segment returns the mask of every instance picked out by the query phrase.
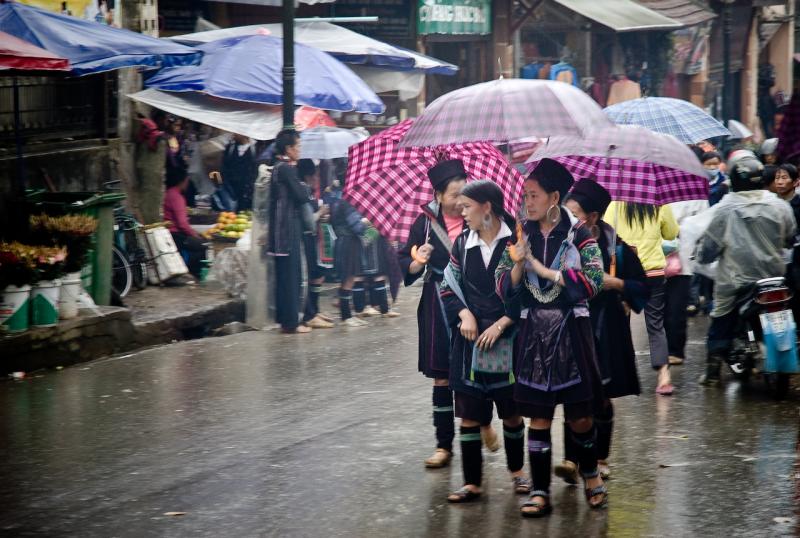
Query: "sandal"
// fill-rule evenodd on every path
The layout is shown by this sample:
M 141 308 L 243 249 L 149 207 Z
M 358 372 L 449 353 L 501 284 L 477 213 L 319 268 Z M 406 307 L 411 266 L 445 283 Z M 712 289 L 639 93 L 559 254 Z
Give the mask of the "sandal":
M 568 485 L 577 485 L 579 478 L 577 465 L 573 462 L 568 460 L 564 460 L 559 464 L 555 465 L 554 470 L 554 474 L 565 481 Z
M 611 478 L 611 472 L 609 464 L 606 460 L 598 460 L 598 470 L 601 478 L 605 481 Z
M 455 504 L 472 502 L 480 498 L 481 494 L 480 492 L 475 492 L 467 487 L 465 486 L 450 494 L 447 499 L 448 502 Z
M 493 427 L 490 426 L 489 428 L 481 428 L 481 437 L 484 445 L 489 451 L 493 452 L 497 452 L 500 447 L 499 439 L 497 434 Z
M 535 491 L 530 494 L 529 500 L 522 504 L 520 508 L 520 512 L 523 517 L 534 518 L 540 518 L 548 516 L 552 513 L 552 506 L 549 502 L 549 494 L 542 491 Z M 547 503 L 543 503 L 540 501 L 534 501 L 533 497 L 541 497 L 547 499 Z M 537 511 L 523 510 L 526 508 L 535 508 Z
M 586 488 L 584 492 L 587 502 L 591 509 L 601 509 L 606 507 L 608 503 L 608 491 L 605 484 L 600 484 L 602 485 L 591 488 Z M 601 476 L 598 469 L 591 473 L 583 474 L 584 481 Z M 602 500 L 598 503 L 592 503 L 590 499 L 599 495 L 603 495 Z
M 425 460 L 425 466 L 432 469 L 446 467 L 451 461 L 453 456 L 452 452 L 441 448 L 437 448 L 434 454 L 429 458 Z
M 520 494 L 528 494 L 531 492 L 532 484 L 531 480 L 523 476 L 516 476 L 512 478 L 512 482 L 514 489 L 515 493 Z

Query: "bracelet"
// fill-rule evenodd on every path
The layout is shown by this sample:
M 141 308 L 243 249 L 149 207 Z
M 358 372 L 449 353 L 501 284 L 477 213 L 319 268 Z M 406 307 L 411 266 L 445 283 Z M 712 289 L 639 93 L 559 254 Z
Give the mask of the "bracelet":
M 556 274 L 553 280 L 554 284 L 558 285 L 560 283 L 562 276 L 562 275 L 560 271 L 556 271 Z

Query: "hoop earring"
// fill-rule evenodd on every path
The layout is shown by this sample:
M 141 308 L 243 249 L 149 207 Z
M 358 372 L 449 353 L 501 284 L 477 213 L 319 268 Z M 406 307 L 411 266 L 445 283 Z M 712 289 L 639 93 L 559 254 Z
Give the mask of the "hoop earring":
M 491 214 L 487 213 L 482 218 L 482 226 L 484 230 L 490 230 L 492 221 Z
M 560 210 L 559 206 L 554 204 L 547 209 L 546 216 L 547 220 L 553 224 L 557 224 L 561 217 Z M 555 216 L 550 215 L 555 208 Z

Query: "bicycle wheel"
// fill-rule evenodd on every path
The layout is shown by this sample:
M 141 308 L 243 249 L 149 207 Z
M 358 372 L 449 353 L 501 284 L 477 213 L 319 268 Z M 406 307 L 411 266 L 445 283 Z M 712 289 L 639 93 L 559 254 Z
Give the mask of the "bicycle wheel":
M 146 262 L 134 260 L 130 265 L 132 276 L 132 283 L 135 288 L 140 291 L 146 288 L 147 284 L 147 267 Z
M 133 278 L 130 265 L 121 251 L 116 246 L 112 246 L 112 288 L 117 295 L 121 298 L 125 298 L 130 291 L 132 284 Z

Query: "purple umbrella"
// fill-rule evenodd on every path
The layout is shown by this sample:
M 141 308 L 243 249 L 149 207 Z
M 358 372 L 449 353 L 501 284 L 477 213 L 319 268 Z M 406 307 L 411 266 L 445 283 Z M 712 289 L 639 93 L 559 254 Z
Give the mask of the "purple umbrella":
M 591 132 L 583 139 L 572 137 L 552 137 L 542 144 L 532 155 L 526 165 L 528 172 L 532 171 L 542 158 L 551 158 L 561 163 L 577 178 L 588 178 L 596 180 L 608 190 L 613 199 L 620 201 L 660 205 L 689 200 L 708 199 L 708 180 L 704 169 L 692 151 L 674 137 L 653 132 L 643 127 L 622 125 Z

